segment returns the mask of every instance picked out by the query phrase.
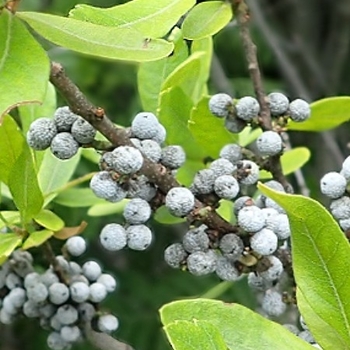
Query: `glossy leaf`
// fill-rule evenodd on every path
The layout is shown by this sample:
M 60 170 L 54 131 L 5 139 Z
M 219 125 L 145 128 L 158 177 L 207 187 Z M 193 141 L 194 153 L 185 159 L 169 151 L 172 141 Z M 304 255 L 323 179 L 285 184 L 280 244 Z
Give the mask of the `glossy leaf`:
M 89 207 L 98 204 L 105 204 L 106 202 L 105 200 L 97 198 L 94 194 L 90 188 L 72 188 L 62 192 L 56 197 L 54 201 L 59 204 L 68 207 Z
M 204 159 L 197 160 L 193 160 L 187 159 L 184 165 L 179 169 L 178 170 L 176 174 L 176 178 L 181 184 L 186 186 L 188 187 L 191 185 L 196 172 L 204 168 L 205 166 L 203 160 Z
M 222 216 L 226 221 L 231 222 L 231 221 L 233 218 L 233 203 L 230 201 L 221 199 L 219 208 L 216 210 L 218 214 Z
M 298 123 L 290 121 L 288 124 L 288 130 L 313 131 L 323 131 L 332 129 L 340 125 L 345 122 L 350 120 L 350 96 L 342 96 L 340 97 L 332 97 L 326 98 L 316 101 L 311 104 L 311 117 L 304 122 Z
M 252 129 L 250 126 L 246 126 L 238 135 L 238 139 L 239 137 L 238 143 L 240 146 L 245 147 L 253 142 L 261 135 L 262 131 L 260 128 Z
M 15 16 L 5 9 L 0 12 L 0 85 L 3 89 L 0 95 L 0 121 L 2 116 L 11 109 L 25 103 L 38 103 L 42 101 L 46 90 L 50 67 L 48 57 L 43 49 L 28 31 L 24 24 Z
M 224 120 L 215 117 L 209 112 L 208 103 L 210 98 L 206 96 L 202 98 L 196 106 L 192 108 L 190 121 L 189 122 L 189 128 L 198 145 L 205 151 L 206 155 L 216 158 L 218 157 L 221 148 L 228 143 L 236 143 L 238 140 L 238 135 L 230 133 L 224 126 Z
M 283 174 L 287 175 L 292 173 L 307 163 L 310 158 L 311 154 L 309 150 L 305 147 L 296 147 L 291 150 L 287 151 L 282 155 L 281 159 Z M 268 179 L 273 178 L 269 172 L 262 170 L 260 173 L 260 179 Z
M 301 350 L 311 350 L 315 348 L 293 334 L 282 326 L 269 320 L 241 305 L 237 304 L 229 304 L 218 300 L 202 299 L 194 299 L 192 300 L 183 300 L 172 302 L 163 306 L 160 310 L 161 320 L 163 325 L 167 326 L 177 321 L 205 321 L 209 323 L 219 330 L 224 341 L 228 349 L 241 350 L 251 350 L 255 349 L 264 350 L 269 350 L 273 349 L 284 350 L 296 349 Z
M 0 264 L 9 256 L 22 241 L 21 237 L 18 236 L 18 234 L 12 233 L 3 233 L 5 234 L 0 234 Z
M 182 27 L 184 33 L 184 37 L 191 40 L 202 39 L 202 38 L 214 35 L 227 25 L 230 20 L 231 20 L 232 16 L 231 4 L 229 2 L 219 1 L 211 1 L 209 2 L 204 2 L 197 5 L 189 12 L 184 21 Z
M 164 0 L 160 1 L 156 0 L 134 0 L 123 4 L 108 8 L 98 8 L 83 4 L 76 5 L 74 9 L 70 11 L 69 17 L 89 22 L 106 26 L 116 26 L 119 28 L 126 28 L 131 27 L 141 33 L 148 38 L 157 38 L 166 35 L 170 30 L 178 21 L 182 15 L 186 13 L 191 7 L 195 5 L 195 0 Z
M 0 180 L 6 184 L 8 184 L 9 175 L 15 163 L 20 155 L 25 144 L 25 140 L 22 134 L 15 121 L 7 114 L 3 119 L 2 124 L 0 124 Z
M 201 147 L 197 144 L 188 127 L 188 121 L 190 117 L 191 110 L 193 106 L 191 101 L 187 95 L 185 95 L 184 91 L 178 87 L 174 87 L 162 92 L 160 99 L 160 108 L 158 113 L 159 121 L 163 124 L 167 131 L 167 144 L 177 144 L 182 145 L 186 152 L 188 159 L 197 160 L 204 158 L 205 154 L 201 149 Z
M 1 214 L 0 221 L 0 229 L 1 229 L 7 226 L 7 224 L 11 225 L 15 224 L 20 223 L 20 215 L 19 211 L 1 211 L 0 214 Z M 2 217 L 3 218 L 7 221 L 6 222 L 2 221 Z
M 319 203 L 312 199 L 298 195 L 292 195 L 276 192 L 259 183 L 259 189 L 267 196 L 271 198 L 284 208 L 288 215 L 292 231 L 292 248 L 293 270 L 298 289 L 297 294 L 298 306 L 308 327 L 318 343 L 325 349 L 350 349 L 350 305 L 348 301 L 350 290 L 350 283 L 346 277 L 350 272 L 350 248 L 347 239 L 330 213 Z
M 33 247 L 37 247 L 41 245 L 53 236 L 53 231 L 45 229 L 44 230 L 36 231 L 30 234 L 30 235 L 25 241 L 22 246 L 22 249 L 26 250 Z
M 58 231 L 62 229 L 64 226 L 64 222 L 61 218 L 51 211 L 46 209 L 44 209 L 36 216 L 35 216 L 34 220 L 43 227 L 50 230 L 54 231 Z
M 87 226 L 87 223 L 84 221 L 83 220 L 79 226 L 71 227 L 65 227 L 60 230 L 61 231 L 54 232 L 54 237 L 61 240 L 65 240 L 69 238 L 70 237 L 77 235 L 83 232 Z
M 19 210 L 23 221 L 26 223 L 39 213 L 39 212 L 43 206 L 43 196 L 38 183 L 37 174 L 35 169 L 31 152 L 27 144 L 23 149 L 21 154 L 17 159 L 9 175 L 8 185 L 12 195 L 14 203 Z
M 174 50 L 173 54 L 165 58 L 151 62 L 145 62 L 140 64 L 137 77 L 138 81 L 138 87 L 143 109 L 151 112 L 156 113 L 158 107 L 160 90 L 163 83 L 170 73 L 183 62 L 188 58 L 188 48 L 186 43 L 183 39 L 180 28 L 175 27 L 168 39 L 174 43 Z
M 167 208 L 164 206 L 160 206 L 156 211 L 154 215 L 154 219 L 158 222 L 162 224 L 170 225 L 171 224 L 175 224 L 183 222 L 187 221 L 186 220 L 185 218 L 173 217 L 175 216 L 171 215 Z
M 125 199 L 121 201 L 116 203 L 105 202 L 100 204 L 96 204 L 91 207 L 88 211 L 88 215 L 91 216 L 104 216 L 113 214 L 122 213 L 125 206 L 128 201 L 128 200 Z
M 164 327 L 164 329 L 171 344 L 174 350 L 227 350 L 226 345 L 219 330 L 209 322 L 200 320 L 186 321 L 179 320 Z
M 140 32 L 130 27 L 119 28 L 99 25 L 74 19 L 57 16 L 49 14 L 29 12 L 19 12 L 18 15 L 29 24 L 32 28 L 46 39 L 57 45 L 65 47 L 74 51 L 90 55 L 112 59 L 116 59 L 140 62 L 145 61 L 150 61 L 162 58 L 167 56 L 173 51 L 173 44 L 161 39 L 149 39 Z

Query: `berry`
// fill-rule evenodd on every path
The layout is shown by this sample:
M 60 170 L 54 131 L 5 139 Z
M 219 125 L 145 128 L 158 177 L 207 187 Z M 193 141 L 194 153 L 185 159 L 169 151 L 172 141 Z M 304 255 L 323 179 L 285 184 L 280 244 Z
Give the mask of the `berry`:
M 38 304 L 44 302 L 47 298 L 49 294 L 47 287 L 42 283 L 39 283 L 27 289 L 27 298 Z
M 236 144 L 226 144 L 220 151 L 220 157 L 228 160 L 233 164 L 235 164 L 240 160 L 242 159 L 242 151 L 240 146 Z
M 81 336 L 81 332 L 79 328 L 76 326 L 65 326 L 61 328 L 60 333 L 61 336 L 63 340 L 69 343 L 72 343 L 78 341 Z
M 160 124 L 158 124 L 156 128 L 156 134 L 151 139 L 156 142 L 160 145 L 165 141 L 167 133 L 166 134 L 166 130 L 164 126 Z
M 229 175 L 223 175 L 218 177 L 215 181 L 214 186 L 214 190 L 217 195 L 221 198 L 229 200 L 233 199 L 236 197 L 240 190 L 239 185 L 237 181 L 233 176 Z
M 134 198 L 128 202 L 124 208 L 123 215 L 127 223 L 136 225 L 137 224 L 142 224 L 146 222 L 150 217 L 152 212 L 150 206 L 147 201 L 144 200 L 139 198 Z
M 85 239 L 80 236 L 74 236 L 67 239 L 66 244 L 65 244 L 69 254 L 73 256 L 79 256 L 83 254 L 86 250 L 86 243 Z
M 283 272 L 283 265 L 281 261 L 276 257 L 272 255 L 267 257 L 265 257 L 269 260 L 270 266 L 267 270 L 260 272 L 259 274 L 263 279 L 267 281 L 272 282 L 279 279 Z
M 31 287 L 40 282 L 40 276 L 39 274 L 35 272 L 32 272 L 27 275 L 26 276 L 24 280 L 24 287 L 27 289 Z
M 193 253 L 188 256 L 187 261 L 187 267 L 190 273 L 196 276 L 200 276 L 208 274 L 214 272 L 216 268 L 217 257 L 216 253 L 212 250 L 208 250 L 207 252 L 198 251 Z
M 222 158 L 218 158 L 220 159 L 217 159 L 210 164 L 210 169 L 213 170 L 215 177 L 218 177 L 224 175 L 231 175 L 236 168 L 231 162 L 226 159 Z
M 142 175 L 138 175 L 135 179 L 129 179 L 128 186 L 128 191 L 127 196 L 128 198 L 132 198 L 139 197 L 137 198 L 143 199 L 149 202 L 153 199 L 157 192 L 156 188 L 151 184 L 149 182 L 146 176 Z
M 134 136 L 140 139 L 151 139 L 155 137 L 156 137 L 157 133 L 159 133 L 158 126 L 159 128 L 159 123 L 157 118 L 153 113 L 147 112 L 141 112 L 136 115 L 132 122 L 131 127 L 131 131 L 133 135 Z
M 90 288 L 90 294 L 89 299 L 94 303 L 98 303 L 105 299 L 107 295 L 107 291 L 106 287 L 103 284 L 96 282 L 92 284 L 91 284 L 89 288 Z
M 277 116 L 285 114 L 287 112 L 289 105 L 289 101 L 287 97 L 284 94 L 276 92 L 275 92 L 268 94 L 268 100 L 269 106 L 271 113 L 273 116 Z
M 40 313 L 39 308 L 37 304 L 31 300 L 27 300 L 23 305 L 23 306 L 22 310 L 24 315 L 29 318 L 36 318 L 40 316 Z
M 50 302 L 56 305 L 58 305 L 62 304 L 67 301 L 70 295 L 68 287 L 64 284 L 59 282 L 56 282 L 51 285 L 48 290 L 49 292 L 49 298 Z
M 135 145 L 135 147 L 141 151 L 147 158 L 153 162 L 158 162 L 161 158 L 162 154 L 162 150 L 159 144 L 155 141 L 148 139 L 140 141 L 140 145 Z
M 342 168 L 340 172 L 340 174 L 344 176 L 347 181 L 349 181 L 350 179 L 350 156 L 348 156 L 344 161 L 342 164 Z
M 171 214 L 177 217 L 182 217 L 188 214 L 194 207 L 195 202 L 195 198 L 191 191 L 186 188 L 180 187 L 174 187 L 168 192 L 165 198 L 165 204 Z
M 12 289 L 19 287 L 22 287 L 23 284 L 21 278 L 16 274 L 12 272 L 10 272 L 6 277 L 5 284 L 7 288 L 11 290 Z
M 86 284 L 82 282 L 74 282 L 70 287 L 70 293 L 71 297 L 74 302 L 81 303 L 87 300 L 88 300 L 90 292 L 89 286 Z
M 269 224 L 269 228 L 276 234 L 279 239 L 283 240 L 289 238 L 291 233 L 289 220 L 287 215 L 285 214 L 280 214 L 273 216 L 268 220 Z
M 234 203 L 234 209 L 233 207 L 234 213 L 237 217 L 239 211 L 244 207 L 249 206 L 255 205 L 255 202 L 251 197 L 247 196 L 244 196 L 237 198 Z
M 242 97 L 237 103 L 235 107 L 236 107 L 236 113 L 237 117 L 245 121 L 249 122 L 253 120 L 258 114 L 260 111 L 260 106 L 258 102 L 255 98 L 250 96 L 245 96 L 247 97 Z
M 54 114 L 53 120 L 57 128 L 58 132 L 70 132 L 71 128 L 73 124 L 79 117 L 79 116 L 71 111 L 68 106 L 63 106 L 65 107 L 61 107 L 57 108 Z
M 289 115 L 292 120 L 296 122 L 301 122 L 305 121 L 310 117 L 311 113 L 311 109 L 309 103 L 308 103 L 304 100 L 300 99 L 296 99 L 291 102 L 289 106 Z
M 225 117 L 225 127 L 229 132 L 234 133 L 239 133 L 247 126 L 246 122 L 238 118 L 230 117 L 232 118 L 227 117 L 226 119 Z
M 321 192 L 325 195 L 333 199 L 335 199 L 341 197 L 344 193 L 346 189 L 346 184 L 347 186 L 346 180 L 344 176 L 336 172 L 329 172 L 322 177 L 320 181 Z
M 56 316 L 58 321 L 63 325 L 69 325 L 75 323 L 78 319 L 78 313 L 77 309 L 73 306 L 69 304 L 66 304 L 61 306 L 57 309 Z
M 348 219 L 343 219 L 339 220 L 339 224 L 340 226 L 343 231 L 347 231 L 350 230 L 350 218 L 346 218 Z
M 71 158 L 77 153 L 79 149 L 79 145 L 77 141 L 73 138 L 72 134 L 71 134 L 67 132 L 61 132 L 63 133 L 58 133 L 52 140 L 50 147 L 51 151 L 53 155 L 62 160 L 66 160 Z
M 171 169 L 177 169 L 179 168 L 185 163 L 186 159 L 186 154 L 184 150 L 181 146 L 176 145 L 172 145 L 166 147 L 162 149 L 161 159 L 161 163 L 165 166 Z
M 116 171 L 121 174 L 125 174 L 127 175 L 135 173 L 140 170 L 143 164 L 143 157 L 140 151 L 134 147 L 126 146 L 120 146 L 112 151 L 114 157 L 113 168 Z
M 212 114 L 220 118 L 227 117 L 230 111 L 233 108 L 233 104 L 232 97 L 227 94 L 223 93 L 219 93 L 212 96 L 209 101 L 209 109 Z
M 85 277 L 90 281 L 96 281 L 101 274 L 102 274 L 102 271 L 100 266 L 97 262 L 93 261 L 88 261 L 84 263 L 82 267 L 82 271 Z
M 243 251 L 244 247 L 243 241 L 236 234 L 232 233 L 229 233 L 224 235 L 221 239 L 219 243 L 219 247 L 222 252 L 225 256 L 229 257 L 231 261 L 234 261 L 238 259 L 241 255 Z
M 91 143 L 94 139 L 96 135 L 96 129 L 88 122 L 84 119 L 80 117 L 73 123 L 71 130 L 71 133 L 75 140 L 81 144 L 86 144 Z
M 281 137 L 277 132 L 273 131 L 264 131 L 258 138 L 256 142 L 257 148 L 259 152 L 260 152 L 262 156 L 272 156 L 277 154 L 280 153 L 283 147 L 282 143 L 282 139 Z
M 281 315 L 285 312 L 286 308 L 286 304 L 282 301 L 282 297 L 280 293 L 279 293 L 273 289 L 268 289 L 265 293 L 262 303 L 262 307 L 263 309 L 268 315 L 273 316 L 279 316 Z
M 63 350 L 68 349 L 69 345 L 69 343 L 62 338 L 59 332 L 51 332 L 48 337 L 47 340 L 47 344 L 50 349 L 55 350 Z
M 12 304 L 17 308 L 21 308 L 26 300 L 26 293 L 25 289 L 18 287 L 11 290 L 7 297 L 11 300 Z
M 40 276 L 40 281 L 48 287 L 49 287 L 54 283 L 59 282 L 59 279 L 57 275 L 50 269 L 48 269 L 41 275 Z
M 126 192 L 113 180 L 108 171 L 100 171 L 93 176 L 90 182 L 90 187 L 96 196 L 104 199 L 111 202 L 118 202 L 126 197 Z
M 236 268 L 228 258 L 224 257 L 221 257 L 217 259 L 216 265 L 216 269 L 215 271 L 218 277 L 223 280 L 228 281 L 235 281 L 239 279 L 240 275 L 239 271 Z
M 315 341 L 315 340 L 310 331 L 309 330 L 305 330 L 301 332 L 298 335 L 298 337 L 309 343 L 314 343 Z
M 261 276 L 253 272 L 252 272 L 248 274 L 248 285 L 253 289 L 259 291 L 265 291 L 270 288 L 272 287 L 272 282 L 265 279 Z
M 337 199 L 333 200 L 330 205 L 330 210 L 332 214 L 337 220 L 346 219 L 350 218 L 350 198 L 346 196 L 344 196 Z
M 116 288 L 117 284 L 115 279 L 112 275 L 105 273 L 103 274 L 101 274 L 97 280 L 97 283 L 100 283 L 104 285 L 108 293 L 109 293 L 113 292 Z
M 202 169 L 196 173 L 193 180 L 192 189 L 194 193 L 199 194 L 207 194 L 211 193 L 214 189 L 214 184 L 216 177 L 214 171 L 210 169 Z
M 299 331 L 300 332 L 298 328 L 299 327 L 294 326 L 296 325 L 290 324 L 283 324 L 283 328 L 284 327 L 292 333 L 296 335 L 298 335 Z
M 6 312 L 4 308 L 3 307 L 0 311 L 0 322 L 7 325 L 12 324 L 14 321 L 14 315 L 12 315 Z
M 241 176 L 243 177 L 239 179 L 239 182 L 245 185 L 250 185 L 254 184 L 258 181 L 259 177 L 259 169 L 258 165 L 254 162 L 249 160 L 243 160 L 238 163 L 238 167 L 240 171 L 244 171 L 244 176 Z
M 100 234 L 100 241 L 102 246 L 106 249 L 110 251 L 115 251 L 123 249 L 126 246 L 127 242 L 127 235 L 125 230 L 124 227 L 118 224 L 113 223 L 111 224 L 107 224 L 102 230 Z
M 286 213 L 284 209 L 278 204 L 275 201 L 270 198 L 266 198 L 265 200 L 265 204 L 266 208 L 272 208 L 279 212 L 279 213 L 284 214 Z
M 141 251 L 146 249 L 151 243 L 153 238 L 152 231 L 146 226 L 141 224 L 139 225 L 131 225 L 126 229 L 127 239 L 127 244 L 130 249 L 137 250 Z
M 200 226 L 196 228 L 190 230 L 184 235 L 183 240 L 183 248 L 189 253 L 193 253 L 197 251 L 205 251 L 209 248 L 209 244 L 210 242 L 208 236 L 206 232 L 207 226 L 203 224 L 203 225 Z
M 88 322 L 92 320 L 96 313 L 95 307 L 92 304 L 88 302 L 86 302 L 79 304 L 77 307 L 80 318 L 84 321 L 86 321 Z
M 276 235 L 272 230 L 265 228 L 264 228 L 254 234 L 250 239 L 250 245 L 253 250 L 257 253 L 263 255 L 269 255 L 273 253 L 277 249 L 278 245 L 278 239 Z
M 242 208 L 238 213 L 237 221 L 241 228 L 248 232 L 257 232 L 261 230 L 265 225 L 265 218 L 261 210 L 261 209 L 256 206 L 252 205 L 253 206 L 247 206 Z
M 57 133 L 57 129 L 55 123 L 51 119 L 47 118 L 39 118 L 32 122 L 26 136 L 28 145 L 34 149 L 39 151 L 47 149 L 50 145 L 53 139 Z
M 179 268 L 181 265 L 186 259 L 188 255 L 184 248 L 182 244 L 178 243 L 174 243 L 169 246 L 165 249 L 164 255 L 164 259 L 168 265 L 174 268 Z
M 118 320 L 114 315 L 108 314 L 107 315 L 103 315 L 99 317 L 97 322 L 97 326 L 100 331 L 108 334 L 111 333 L 117 329 L 119 325 L 119 321 Z

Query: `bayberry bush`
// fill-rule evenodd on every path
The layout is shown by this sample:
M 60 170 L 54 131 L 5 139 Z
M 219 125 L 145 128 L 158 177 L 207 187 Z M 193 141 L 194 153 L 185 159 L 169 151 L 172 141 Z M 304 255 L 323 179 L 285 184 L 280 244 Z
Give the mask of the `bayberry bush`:
M 350 349 L 349 262 L 350 202 L 350 156 L 345 156 L 338 168 L 322 173 L 316 191 L 329 199 L 325 207 L 310 197 L 301 167 L 311 158 L 307 147 L 292 147 L 288 131 L 327 131 L 350 119 L 348 97 L 323 98 L 313 102 L 303 93 L 294 96 L 278 89 L 265 92 L 257 57 L 257 51 L 250 34 L 250 11 L 245 1 L 206 1 L 196 4 L 194 0 L 134 0 L 107 9 L 79 4 L 64 17 L 37 12 L 19 11 L 18 1 L 6 1 L 0 8 L 0 85 L 3 89 L 0 98 L 0 173 L 2 204 L 0 212 L 0 323 L 25 349 L 44 348 L 59 350 L 92 347 L 98 349 L 262 349 Z M 137 62 L 139 103 L 121 124 L 95 96 L 82 91 L 65 70 L 55 49 L 44 50 L 48 42 L 78 53 L 116 61 Z M 242 42 L 252 90 L 251 94 L 236 94 L 207 87 L 213 55 L 213 35 L 235 26 L 235 34 Z M 150 315 L 155 306 L 158 310 L 163 327 L 157 325 L 149 336 Z M 87 221 L 77 221 L 75 208 L 88 208 Z M 38 340 L 28 337 L 26 328 L 44 335 Z M 139 299 L 147 300 L 147 318 L 143 317 Z M 180 292 L 169 299 L 166 290 L 179 288 Z M 163 331 L 168 339 L 156 344 Z

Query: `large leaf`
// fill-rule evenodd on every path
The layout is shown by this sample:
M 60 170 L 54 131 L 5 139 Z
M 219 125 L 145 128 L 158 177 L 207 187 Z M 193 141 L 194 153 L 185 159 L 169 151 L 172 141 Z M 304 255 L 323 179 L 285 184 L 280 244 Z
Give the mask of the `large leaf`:
M 19 211 L 1 211 L 0 213 L 1 217 L 0 218 L 0 229 L 7 226 L 7 224 L 11 225 L 15 224 L 20 223 L 20 215 Z M 3 218 L 5 221 L 5 222 L 2 220 Z
M 350 96 L 343 96 L 341 97 L 332 97 L 326 98 L 316 101 L 311 104 L 311 117 L 304 122 L 298 123 L 290 121 L 288 124 L 288 130 L 313 131 L 323 131 L 335 128 L 345 122 L 350 120 Z
M 187 220 L 185 218 L 173 217 L 175 216 L 171 215 L 167 208 L 164 206 L 160 206 L 156 211 L 154 215 L 154 218 L 157 222 L 168 225 L 173 224 L 182 223 L 180 222 L 184 222 Z
M 15 249 L 22 241 L 22 239 L 18 234 L 14 233 L 7 233 L 3 234 L 0 234 L 0 264 L 2 264 L 6 259 Z
M 104 204 L 107 202 L 104 200 L 96 197 L 90 188 L 71 188 L 60 193 L 55 199 L 55 203 L 68 207 L 89 207 L 93 205 L 100 204 Z
M 125 206 L 128 201 L 128 200 L 125 199 L 119 202 L 115 203 L 113 203 L 107 202 L 93 205 L 88 211 L 88 215 L 91 216 L 104 216 L 114 214 L 118 214 L 122 213 Z
M 64 222 L 61 218 L 51 211 L 46 209 L 43 209 L 43 210 L 39 212 L 39 214 L 35 216 L 34 220 L 43 227 L 53 231 L 57 231 L 61 230 L 64 226 Z
M 220 331 L 221 335 L 225 342 L 228 349 L 241 350 L 251 350 L 255 349 L 264 350 L 269 350 L 273 349 L 284 350 L 296 349 L 301 350 L 310 350 L 315 348 L 310 345 L 293 334 L 282 326 L 267 319 L 245 307 L 238 304 L 228 304 L 218 300 L 202 299 L 194 299 L 177 301 L 167 304 L 160 309 L 161 320 L 163 325 L 167 326 L 177 321 L 188 321 L 192 322 L 195 320 L 208 322 Z
M 70 11 L 70 17 L 80 20 L 86 21 L 97 24 L 107 26 L 116 26 L 119 28 L 126 28 L 130 27 L 141 32 L 146 38 L 158 38 L 163 36 L 168 33 L 173 26 L 177 23 L 181 16 L 187 12 L 191 7 L 195 5 L 195 0 L 134 0 L 123 4 L 108 8 L 98 8 L 83 4 L 77 5 L 74 9 Z
M 129 27 L 120 28 L 100 25 L 69 18 L 62 17 L 48 14 L 29 12 L 19 12 L 18 15 L 24 20 L 37 32 L 45 38 L 55 44 L 81 53 L 113 59 L 117 59 L 140 62 L 145 61 L 151 61 L 165 57 L 171 53 L 173 49 L 173 44 L 161 39 L 149 39 L 139 31 Z
M 164 327 L 164 329 L 171 344 L 174 350 L 226 350 L 227 348 L 220 331 L 209 322 L 200 320 L 186 321 L 179 320 Z
M 283 174 L 286 175 L 293 173 L 307 163 L 310 158 L 311 152 L 305 147 L 296 147 L 291 150 L 287 151 L 282 155 L 281 160 Z M 273 177 L 269 172 L 262 170 L 260 173 L 260 179 L 269 179 Z
M 292 231 L 292 248 L 293 270 L 298 289 L 297 294 L 298 306 L 311 332 L 319 344 L 325 349 L 350 349 L 350 305 L 348 301 L 350 292 L 350 281 L 345 277 L 350 275 L 350 249 L 348 241 L 336 222 L 328 211 L 320 204 L 314 200 L 303 196 L 278 193 L 259 183 L 259 189 L 266 195 L 274 200 L 285 209 L 288 215 Z
M 196 142 L 188 127 L 188 122 L 193 105 L 189 97 L 185 94 L 183 90 L 178 87 L 170 88 L 162 92 L 160 98 L 160 107 L 158 112 L 158 116 L 161 122 L 167 130 L 167 143 L 172 144 L 179 144 L 185 149 L 188 159 L 195 160 L 199 160 L 203 158 L 205 154 Z
M 26 250 L 33 247 L 37 247 L 41 245 L 53 236 L 53 231 L 45 229 L 44 230 L 36 231 L 30 234 L 30 235 L 25 241 L 22 246 L 22 249 Z
M 186 43 L 183 39 L 182 34 L 180 29 L 176 27 L 172 32 L 168 40 L 174 42 L 174 50 L 173 54 L 163 59 L 151 62 L 145 62 L 140 64 L 137 77 L 138 81 L 138 87 L 143 109 L 155 113 L 158 107 L 159 97 L 161 86 L 170 73 L 180 64 L 188 58 L 188 48 Z
M 231 4 L 229 2 L 219 1 L 210 1 L 201 3 L 194 7 L 189 13 L 185 19 L 182 26 L 185 38 L 192 40 L 201 39 L 205 37 L 211 36 L 215 34 L 225 27 L 230 20 L 232 16 Z
M 3 122 L 0 125 L 0 181 L 1 181 L 7 184 L 9 175 L 17 159 L 20 155 L 25 144 L 25 140 L 15 121 L 8 115 L 3 118 Z
M 8 185 L 12 195 L 14 203 L 19 210 L 23 221 L 26 223 L 32 219 L 40 211 L 43 206 L 43 196 L 39 186 L 36 172 L 31 152 L 27 144 L 23 149 L 21 154 L 17 159 L 9 175 Z
M 12 108 L 25 103 L 41 102 L 44 96 L 49 76 L 49 61 L 44 50 L 41 47 L 34 39 L 20 20 L 5 9 L 2 9 L 0 16 L 0 85 L 2 88 L 0 96 L 0 120 L 3 115 Z
M 208 107 L 209 97 L 206 96 L 202 98 L 196 106 L 192 108 L 190 121 L 189 122 L 189 128 L 198 145 L 205 151 L 207 155 L 217 159 L 221 148 L 228 143 L 236 143 L 238 140 L 238 135 L 230 133 L 224 126 L 224 120 L 214 117 L 210 112 Z

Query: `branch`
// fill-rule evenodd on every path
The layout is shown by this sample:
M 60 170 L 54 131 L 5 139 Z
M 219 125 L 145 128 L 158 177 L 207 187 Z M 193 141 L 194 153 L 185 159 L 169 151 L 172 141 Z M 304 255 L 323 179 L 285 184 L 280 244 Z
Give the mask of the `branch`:
M 89 122 L 92 126 L 107 138 L 115 147 L 120 146 L 134 146 L 130 140 L 127 132 L 122 128 L 116 127 L 106 115 L 102 108 L 94 106 L 83 94 L 75 84 L 67 77 L 62 66 L 57 63 L 52 63 L 51 67 L 50 80 L 64 98 L 73 112 L 79 115 Z M 196 198 L 195 205 L 195 209 L 187 216 L 187 220 L 191 223 L 199 219 L 209 227 L 222 233 L 235 232 L 237 231 L 236 227 L 225 220 L 212 208 L 207 206 Z M 181 186 L 176 180 L 162 165 L 155 163 L 144 157 L 143 165 L 139 173 L 145 175 L 151 183 L 155 184 L 164 195 L 172 188 Z

